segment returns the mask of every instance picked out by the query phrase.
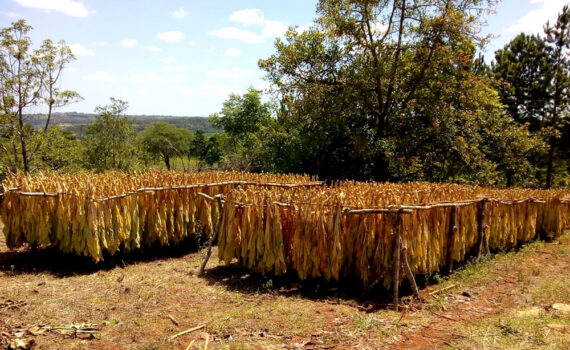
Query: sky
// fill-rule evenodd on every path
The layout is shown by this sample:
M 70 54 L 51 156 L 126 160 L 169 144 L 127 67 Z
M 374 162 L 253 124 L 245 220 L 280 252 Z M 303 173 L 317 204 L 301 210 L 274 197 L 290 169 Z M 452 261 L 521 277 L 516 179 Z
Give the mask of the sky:
M 12 22 L 21 18 L 34 27 L 30 35 L 34 43 L 38 45 L 47 37 L 55 41 L 64 40 L 70 46 L 77 59 L 66 68 L 61 83 L 61 88 L 77 91 L 85 100 L 65 107 L 59 111 L 93 112 L 95 107 L 108 104 L 110 96 L 129 102 L 128 114 L 191 116 L 206 116 L 219 111 L 230 93 L 243 93 L 250 85 L 261 90 L 268 88 L 263 72 L 257 67 L 257 61 L 274 53 L 274 40 L 283 35 L 288 26 L 297 26 L 301 30 L 311 24 L 315 15 L 316 0 L 208 0 L 159 0 L 0 0 L 0 27 L 7 27 Z M 484 50 L 487 59 L 520 32 L 539 33 L 547 20 L 555 21 L 557 14 L 569 0 L 503 0 L 496 8 L 495 14 L 487 16 L 487 24 L 483 29 L 483 34 L 492 34 L 493 38 Z

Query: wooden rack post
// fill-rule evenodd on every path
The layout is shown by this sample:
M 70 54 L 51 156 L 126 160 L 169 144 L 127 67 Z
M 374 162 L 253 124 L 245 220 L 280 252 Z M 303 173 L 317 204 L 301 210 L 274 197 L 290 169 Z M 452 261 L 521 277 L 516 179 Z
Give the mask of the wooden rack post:
M 453 253 L 455 249 L 455 242 L 458 231 L 457 220 L 457 206 L 452 206 L 451 208 L 449 224 L 448 233 L 447 247 L 446 268 L 447 273 L 451 273 L 453 269 Z
M 396 213 L 392 214 L 392 219 L 395 224 L 395 259 L 393 268 L 394 304 L 394 310 L 398 312 L 399 294 L 399 282 L 400 276 L 399 276 L 401 264 L 400 258 L 401 252 L 401 214 L 398 210 Z M 393 220 L 395 215 L 395 221 Z
M 210 257 L 213 243 L 216 239 L 221 228 L 222 218 L 223 220 L 223 215 L 222 196 L 218 195 L 214 197 L 210 197 L 204 194 L 199 193 L 208 199 L 212 199 L 217 201 L 218 209 L 219 213 L 214 232 L 209 242 L 207 253 L 205 258 L 200 268 L 199 277 L 204 275 L 205 268 Z
M 487 222 L 485 206 L 486 208 L 486 202 L 490 199 L 486 198 L 482 198 L 477 205 L 477 223 L 478 237 L 477 250 L 478 248 L 477 255 L 477 261 L 479 261 L 485 247 L 485 242 L 487 238 L 486 235 L 486 230 Z M 488 242 L 487 245 L 488 248 Z

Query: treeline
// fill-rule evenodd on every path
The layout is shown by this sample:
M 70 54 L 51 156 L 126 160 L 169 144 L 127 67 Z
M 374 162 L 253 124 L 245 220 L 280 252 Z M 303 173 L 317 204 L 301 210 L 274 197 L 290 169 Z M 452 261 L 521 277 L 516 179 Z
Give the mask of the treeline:
M 414 180 L 542 187 L 570 186 L 570 95 L 569 61 L 570 35 L 570 9 L 565 5 L 555 23 L 545 23 L 544 33 L 533 35 L 521 34 L 496 53 L 490 65 L 477 52 L 487 39 L 479 36 L 482 17 L 492 9 L 493 1 L 460 0 L 444 1 L 412 1 L 320 0 L 317 7 L 317 17 L 312 27 L 304 32 L 289 29 L 284 40 L 276 40 L 276 53 L 258 63 L 273 87 L 272 98 L 275 118 L 267 118 L 267 106 L 251 113 L 253 90 L 241 97 L 233 96 L 226 102 L 217 122 L 235 141 L 237 155 L 255 170 L 318 174 L 320 178 L 389 181 L 410 181 Z
M 137 115 L 129 114 L 129 118 L 133 121 L 135 132 L 140 132 L 155 122 L 166 122 L 180 128 L 184 128 L 194 132 L 201 130 L 209 135 L 223 131 L 215 127 L 209 122 L 208 118 L 197 116 L 188 117 L 157 115 Z M 53 113 L 53 124 L 61 127 L 62 129 L 71 131 L 76 134 L 79 138 L 84 138 L 88 125 L 94 122 L 97 114 L 92 113 L 64 112 L 62 113 Z M 26 116 L 26 122 L 36 128 L 42 128 L 45 124 L 45 114 L 31 114 Z
M 77 93 L 57 90 L 57 74 L 73 57 L 65 44 L 46 41 L 40 50 L 31 50 L 27 34 L 31 28 L 20 20 L 2 31 L 2 143 L 4 171 L 30 171 L 43 168 L 66 170 L 87 169 L 140 169 L 162 163 L 165 168 L 192 169 L 191 161 L 199 160 L 200 166 L 253 171 L 310 173 L 325 179 L 346 179 L 388 181 L 431 181 L 541 187 L 570 186 L 570 60 L 570 9 L 565 6 L 554 23 L 545 23 L 544 32 L 533 35 L 521 34 L 496 53 L 489 65 L 478 53 L 488 39 L 479 35 L 484 16 L 492 10 L 493 0 L 378 1 L 360 0 L 319 0 L 314 24 L 304 32 L 293 28 L 275 42 L 276 53 L 258 62 L 272 88 L 266 97 L 251 87 L 244 95 L 230 94 L 220 112 L 209 117 L 213 125 L 224 130 L 209 137 L 164 123 L 154 123 L 137 135 L 125 114 L 126 102 L 112 99 L 110 105 L 97 108 L 97 121 L 89 126 L 83 140 L 76 140 L 67 132 L 49 127 L 53 109 L 80 98 Z M 26 122 L 24 110 L 38 104 L 49 106 L 44 128 L 33 128 Z M 25 67 L 16 72 L 14 66 Z

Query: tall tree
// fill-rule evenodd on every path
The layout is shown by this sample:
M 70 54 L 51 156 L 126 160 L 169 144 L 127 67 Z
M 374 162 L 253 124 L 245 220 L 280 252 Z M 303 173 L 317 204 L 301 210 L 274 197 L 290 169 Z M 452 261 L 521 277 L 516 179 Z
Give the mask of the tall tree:
M 125 114 L 128 107 L 128 103 L 111 97 L 109 105 L 96 107 L 95 111 L 97 115 L 94 123 L 89 125 L 87 131 L 84 141 L 86 149 L 86 158 L 88 167 L 98 170 L 117 169 L 126 170 L 130 168 L 134 152 L 133 146 L 134 134 L 133 123 Z
M 8 162 L 7 167 L 14 173 L 20 166 L 24 171 L 29 172 L 31 168 L 31 163 L 40 150 L 37 146 L 30 149 L 30 138 L 37 136 L 35 130 L 26 125 L 26 111 L 43 103 L 47 105 L 48 110 L 43 137 L 47 137 L 47 133 L 51 118 L 53 109 L 73 102 L 81 97 L 75 92 L 60 90 L 58 85 L 63 69 L 75 58 L 67 45 L 62 41 L 56 44 L 47 38 L 38 50 L 32 50 L 33 43 L 28 35 L 32 28 L 23 20 L 18 20 L 0 31 L 0 87 L 1 131 L 4 141 L 0 147 L 7 157 Z
M 270 104 L 262 102 L 260 92 L 251 86 L 244 95 L 231 94 L 223 104 L 223 108 L 220 112 L 210 116 L 210 121 L 214 126 L 223 128 L 225 139 L 229 140 L 230 146 L 224 153 L 224 167 L 246 171 L 260 171 L 263 167 L 260 157 L 265 150 L 261 148 L 262 144 L 259 137 L 263 130 L 273 123 L 271 113 Z M 216 139 L 210 138 L 208 145 L 213 150 L 208 157 L 211 161 L 220 155 L 219 151 L 221 146 Z
M 549 87 L 551 83 L 552 63 L 549 51 L 544 40 L 537 35 L 529 35 L 522 33 L 517 36 L 502 49 L 498 50 L 495 54 L 495 60 L 492 64 L 493 72 L 498 81 L 498 90 L 502 101 L 506 106 L 506 112 L 517 121 L 522 123 L 529 122 L 535 130 L 542 126 L 547 116 L 546 106 L 549 100 Z
M 207 152 L 207 146 L 208 146 L 204 131 L 200 129 L 196 131 L 194 139 L 190 142 L 189 155 L 196 158 L 197 166 L 197 171 L 201 171 L 201 164 L 204 160 L 206 156 Z
M 191 142 L 193 138 L 193 134 L 189 129 L 179 128 L 169 123 L 165 122 L 153 122 L 150 126 L 143 130 L 139 136 L 146 151 L 161 158 L 168 170 L 171 170 L 171 158 L 177 155 L 184 158 Z
M 485 40 L 478 35 L 481 16 L 492 9 L 493 1 L 459 0 L 414 1 L 408 0 L 377 1 L 365 0 L 320 0 L 317 7 L 318 17 L 312 28 L 301 33 L 291 29 L 286 33 L 285 41 L 276 40 L 277 53 L 259 63 L 272 83 L 281 102 L 278 116 L 282 131 L 277 133 L 273 149 L 290 149 L 285 152 L 290 158 L 279 160 L 295 170 L 307 169 L 324 177 L 334 178 L 345 177 L 384 180 L 411 180 L 418 179 L 493 182 L 500 181 L 499 168 L 484 145 L 489 138 L 500 137 L 500 131 L 513 126 L 510 118 L 496 120 L 501 111 L 499 100 L 488 79 L 474 72 L 476 46 Z
M 246 93 L 242 95 L 234 94 L 230 94 L 229 98 L 223 103 L 223 107 L 221 111 L 210 116 L 210 121 L 214 126 L 223 128 L 226 133 L 238 144 L 242 144 L 247 143 L 250 136 L 259 130 L 262 125 L 268 124 L 271 120 L 270 105 L 261 101 L 260 92 L 253 87 L 249 87 Z
M 558 17 L 556 23 L 552 27 L 548 21 L 544 29 L 546 36 L 546 41 L 551 51 L 553 70 L 550 92 L 551 99 L 550 104 L 550 120 L 548 125 L 552 130 L 552 134 L 550 138 L 547 164 L 546 187 L 551 188 L 553 180 L 553 168 L 557 145 L 557 140 L 560 136 L 564 123 L 568 122 L 568 117 L 570 110 L 570 62 L 569 58 L 570 42 L 570 7 L 566 4 Z
M 553 186 L 556 162 L 564 162 L 567 139 L 565 128 L 570 110 L 570 63 L 567 51 L 570 46 L 569 22 L 570 18 L 570 10 L 566 5 L 559 15 L 556 24 L 552 27 L 548 22 L 545 27 L 545 36 L 520 34 L 502 49 L 496 52 L 492 68 L 494 75 L 498 81 L 498 90 L 502 101 L 506 107 L 505 112 L 516 120 L 529 126 L 532 131 L 544 140 L 547 150 L 544 154 L 537 153 L 533 160 L 539 169 L 537 173 L 537 178 L 543 186 L 548 188 Z M 558 173 L 563 172 L 568 173 L 568 164 L 565 169 L 561 169 Z

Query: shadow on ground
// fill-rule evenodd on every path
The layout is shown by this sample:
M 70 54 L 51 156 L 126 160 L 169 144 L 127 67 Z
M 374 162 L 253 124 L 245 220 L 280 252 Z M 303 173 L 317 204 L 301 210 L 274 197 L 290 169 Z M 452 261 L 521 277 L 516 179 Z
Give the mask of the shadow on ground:
M 371 288 L 365 289 L 358 277 L 348 277 L 342 278 L 338 281 L 321 278 L 309 278 L 302 281 L 294 271 L 286 274 L 277 276 L 271 274 L 265 275 L 254 273 L 248 269 L 241 267 L 237 264 L 231 264 L 227 266 L 222 265 L 206 270 L 204 277 L 210 285 L 221 286 L 231 291 L 236 291 L 248 295 L 260 295 L 298 297 L 313 300 L 325 301 L 328 303 L 355 302 L 362 311 L 370 312 L 393 307 L 393 292 L 391 288 L 385 288 L 381 282 Z M 401 302 L 408 303 L 412 300 L 412 291 L 410 285 L 405 281 L 400 287 Z
M 187 254 L 197 252 L 204 244 L 203 236 L 194 236 L 172 246 L 163 246 L 157 245 L 143 248 L 126 253 L 118 253 L 113 256 L 106 254 L 102 262 L 94 263 L 92 258 L 63 253 L 53 248 L 41 249 L 29 249 L 13 251 L 0 251 L 0 271 L 14 275 L 29 273 L 48 273 L 58 277 L 65 277 L 93 273 L 102 270 L 109 270 L 118 267 L 124 267 L 131 264 L 182 257 Z

